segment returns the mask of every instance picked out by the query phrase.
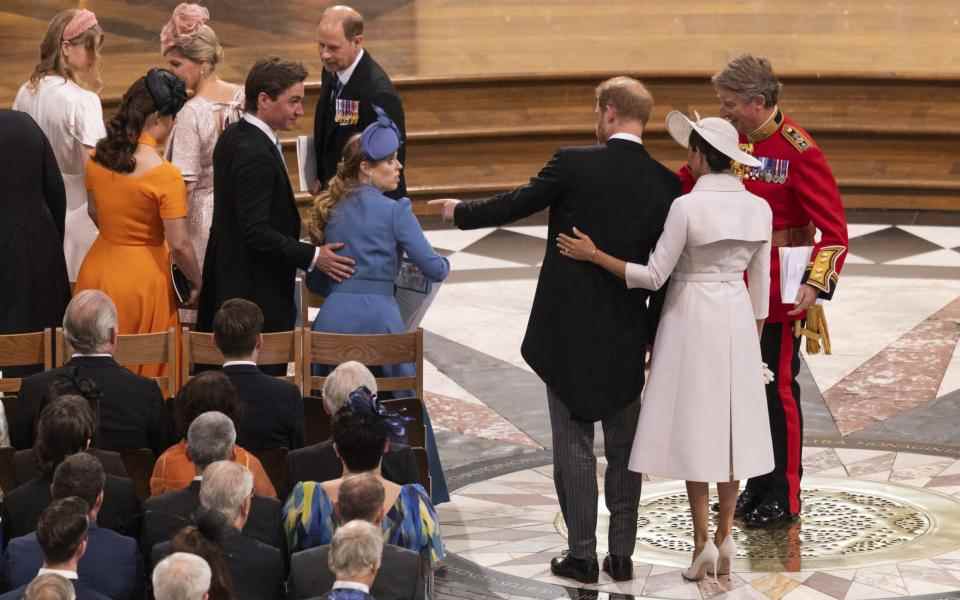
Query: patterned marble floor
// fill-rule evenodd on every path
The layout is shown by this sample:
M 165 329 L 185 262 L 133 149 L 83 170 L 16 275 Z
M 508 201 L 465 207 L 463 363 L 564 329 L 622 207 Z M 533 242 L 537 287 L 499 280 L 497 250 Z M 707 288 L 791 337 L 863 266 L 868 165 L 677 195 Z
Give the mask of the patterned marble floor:
M 805 559 L 773 570 L 739 560 L 732 575 L 715 583 L 685 584 L 678 574 L 689 556 L 655 556 L 637 551 L 637 579 L 621 585 L 602 578 L 600 585 L 576 588 L 547 574 L 549 559 L 565 547 L 551 476 L 550 441 L 543 386 L 522 359 L 519 351 L 548 234 L 542 215 L 508 227 L 461 232 L 432 221 L 424 224 L 432 244 L 451 259 L 452 272 L 425 320 L 427 398 L 454 496 L 452 502 L 440 507 L 443 533 L 452 555 L 438 589 L 442 595 L 508 598 L 627 598 L 631 596 L 687 599 L 850 600 L 925 595 L 960 597 L 960 536 L 936 547 L 935 554 L 913 551 L 855 565 L 840 559 L 835 566 Z M 802 378 L 807 444 L 803 458 L 809 481 L 916 492 L 920 507 L 926 497 L 946 502 L 935 523 L 960 522 L 960 348 L 960 219 L 949 214 L 877 212 L 851 214 L 850 253 L 835 299 L 826 307 L 835 353 L 805 357 Z M 645 483 L 643 502 L 655 500 L 658 493 L 676 489 L 677 482 Z M 782 534 L 808 540 L 817 529 L 802 523 L 799 530 Z M 918 538 L 929 540 L 941 530 L 935 527 Z

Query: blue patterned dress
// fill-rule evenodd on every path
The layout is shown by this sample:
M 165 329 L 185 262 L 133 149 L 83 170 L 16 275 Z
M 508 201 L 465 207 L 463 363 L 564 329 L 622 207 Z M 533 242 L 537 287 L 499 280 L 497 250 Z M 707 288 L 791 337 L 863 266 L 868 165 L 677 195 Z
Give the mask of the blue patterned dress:
M 426 491 L 420 484 L 407 484 L 402 486 L 397 500 L 386 514 L 382 524 L 385 543 L 403 547 L 419 553 L 429 550 L 432 563 L 444 559 L 445 553 L 440 533 L 439 519 Z M 308 481 L 297 483 L 283 507 L 283 524 L 288 549 L 291 553 L 317 546 L 330 544 L 337 526 L 334 516 L 334 505 L 320 483 Z

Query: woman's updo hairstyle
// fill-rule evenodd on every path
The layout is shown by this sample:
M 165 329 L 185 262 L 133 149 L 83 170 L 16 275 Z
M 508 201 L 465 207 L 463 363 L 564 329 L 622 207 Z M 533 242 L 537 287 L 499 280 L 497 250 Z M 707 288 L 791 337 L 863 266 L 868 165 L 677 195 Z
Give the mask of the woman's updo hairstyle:
M 209 12 L 207 8 L 197 4 L 181 3 L 174 10 L 170 19 L 161 32 L 161 51 L 164 56 L 174 49 L 185 58 L 194 62 L 209 64 L 212 71 L 222 61 L 224 52 L 216 34 L 212 28 L 206 24 L 209 19 Z
M 165 115 L 175 115 L 187 100 L 185 84 L 171 72 L 163 69 L 151 69 L 146 76 L 135 81 L 126 92 L 116 113 L 106 124 L 107 135 L 97 143 L 93 160 L 111 170 L 120 173 L 129 173 L 134 171 L 136 167 L 135 151 L 141 134 L 148 118 L 154 113 Z
M 359 183 L 360 166 L 363 161 L 374 164 L 380 161 L 374 161 L 362 151 L 361 142 L 361 133 L 352 136 L 345 145 L 342 152 L 342 157 L 337 166 L 336 174 L 330 179 L 327 189 L 318 196 L 314 203 L 309 230 L 309 234 L 313 242 L 321 245 L 325 240 L 324 228 L 330 220 L 331 214 L 336 205 Z
M 374 414 L 365 414 L 352 410 L 348 405 L 343 407 L 334 415 L 332 425 L 332 437 L 337 451 L 340 457 L 352 473 L 371 471 L 379 465 L 382 458 L 389 431 L 381 416 Z

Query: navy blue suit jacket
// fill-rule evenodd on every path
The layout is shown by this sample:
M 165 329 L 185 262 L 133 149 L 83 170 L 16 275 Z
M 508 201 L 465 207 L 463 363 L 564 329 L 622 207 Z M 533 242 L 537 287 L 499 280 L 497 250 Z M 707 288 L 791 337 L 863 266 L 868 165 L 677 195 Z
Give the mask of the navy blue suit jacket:
M 143 562 L 135 539 L 118 534 L 114 531 L 91 524 L 88 534 L 87 550 L 79 562 L 78 573 L 86 586 L 115 600 L 130 600 L 141 597 L 144 577 Z M 27 585 L 36 575 L 43 562 L 43 554 L 34 532 L 10 541 L 4 554 L 3 570 L 4 590 Z
M 243 406 L 242 418 L 239 424 L 237 444 L 250 452 L 283 447 L 293 450 L 302 447 L 304 443 L 304 415 L 303 400 L 299 390 L 295 385 L 266 374 L 255 365 L 236 364 L 224 367 L 223 371 L 235 386 Z

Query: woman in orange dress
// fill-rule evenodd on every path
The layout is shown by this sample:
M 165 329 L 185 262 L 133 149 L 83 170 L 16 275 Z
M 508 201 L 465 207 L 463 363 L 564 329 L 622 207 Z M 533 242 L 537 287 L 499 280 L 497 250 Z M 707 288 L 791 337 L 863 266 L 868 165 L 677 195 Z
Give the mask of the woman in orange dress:
M 173 127 L 174 117 L 186 101 L 185 84 L 170 72 L 162 69 L 152 69 L 128 89 L 117 112 L 107 125 L 107 136 L 99 142 L 86 170 L 90 215 L 99 228 L 99 235 L 81 265 L 75 290 L 98 289 L 108 294 L 117 306 L 120 334 L 140 334 L 166 331 L 170 327 L 178 328 L 177 306 L 170 274 L 171 259 L 184 273 L 193 287 L 187 303 L 192 305 L 199 293 L 201 277 L 197 260 L 187 232 L 186 188 L 179 169 L 163 159 L 158 146 L 164 142 Z M 143 376 L 152 377 L 164 375 L 163 365 L 141 365 L 136 371 Z

